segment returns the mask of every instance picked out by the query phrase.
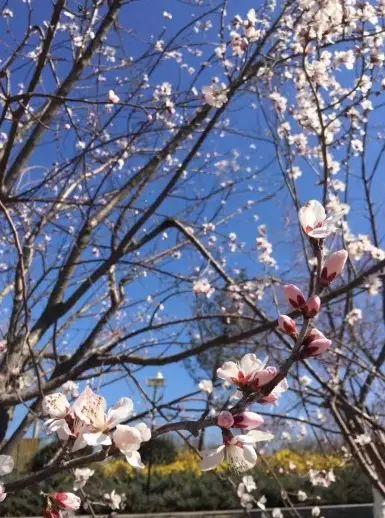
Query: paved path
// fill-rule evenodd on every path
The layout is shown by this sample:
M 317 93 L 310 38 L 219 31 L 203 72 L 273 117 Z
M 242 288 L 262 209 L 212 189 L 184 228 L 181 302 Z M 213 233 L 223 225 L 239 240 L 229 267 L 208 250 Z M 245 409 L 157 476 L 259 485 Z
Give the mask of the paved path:
M 254 518 L 271 518 L 271 510 L 264 511 L 254 510 L 247 514 L 242 510 L 230 510 L 228 511 L 205 511 L 183 512 L 158 513 L 140 514 L 110 514 L 98 515 L 98 518 L 107 518 L 113 516 L 117 518 L 207 518 L 239 518 L 247 516 Z M 373 518 L 372 507 L 372 503 L 368 504 L 339 505 L 329 506 L 320 506 L 321 512 L 320 517 L 327 518 Z M 302 518 L 312 518 L 311 513 L 312 507 L 302 506 L 295 508 Z M 280 508 L 285 518 L 293 516 L 288 508 Z M 91 518 L 90 514 L 75 517 L 78 518 Z M 32 517 L 35 518 L 42 518 L 40 517 Z

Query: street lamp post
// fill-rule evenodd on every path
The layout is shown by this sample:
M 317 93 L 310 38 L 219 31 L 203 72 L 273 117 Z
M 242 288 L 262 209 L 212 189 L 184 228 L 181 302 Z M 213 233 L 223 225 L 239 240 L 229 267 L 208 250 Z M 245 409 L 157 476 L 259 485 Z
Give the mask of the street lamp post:
M 151 401 L 153 405 L 157 402 L 156 399 L 158 389 L 163 388 L 165 385 L 165 379 L 161 371 L 158 371 L 157 375 L 155 377 L 147 379 L 147 386 L 152 387 L 153 389 L 153 395 Z
M 162 398 L 162 393 L 160 396 L 158 401 L 158 390 L 164 389 L 165 383 L 165 379 L 162 373 L 159 370 L 156 376 L 147 380 L 147 386 L 152 387 L 152 397 L 149 398 L 152 404 L 151 419 L 151 434 L 153 431 L 155 423 L 156 411 L 156 405 Z M 150 443 L 148 469 L 147 474 L 146 493 L 148 498 L 150 493 L 151 479 L 151 472 L 153 460 L 153 447 L 151 441 Z

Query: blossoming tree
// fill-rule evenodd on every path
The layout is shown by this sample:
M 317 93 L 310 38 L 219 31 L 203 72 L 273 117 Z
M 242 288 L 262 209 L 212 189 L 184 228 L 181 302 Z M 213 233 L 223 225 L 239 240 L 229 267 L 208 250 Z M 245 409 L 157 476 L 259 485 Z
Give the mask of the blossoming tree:
M 0 209 L 2 222 L 0 280 L 2 306 L 0 368 L 0 499 L 62 472 L 75 473 L 75 494 L 62 491 L 42 495 L 42 509 L 46 517 L 58 517 L 66 510 L 79 510 L 92 463 L 122 455 L 133 468 L 142 469 L 140 445 L 168 432 L 197 435 L 208 426 L 221 430 L 221 445 L 201 452 L 203 470 L 213 469 L 225 459 L 240 473 L 256 465 L 256 443 L 274 440 L 260 410 L 291 395 L 308 415 L 310 424 L 320 404 L 327 408 L 332 433 L 340 433 L 372 483 L 378 502 L 385 496 L 384 435 L 382 422 L 385 301 L 384 281 L 385 253 L 382 248 L 384 185 L 380 180 L 385 146 L 382 119 L 385 2 L 345 0 L 299 0 L 252 2 L 225 1 L 215 5 L 206 0 L 174 1 L 175 13 L 145 0 L 55 0 L 44 13 L 34 0 L 25 0 L 14 12 L 6 4 L 2 13 L 0 149 Z M 135 393 L 143 396 L 141 381 L 146 368 L 177 363 L 220 348 L 227 360 L 214 369 L 213 379 L 202 380 L 199 389 L 210 395 L 222 382 L 235 388 L 237 393 L 219 406 L 210 400 L 200 415 L 185 419 L 168 412 L 173 404 L 188 401 L 186 393 L 156 407 L 165 422 L 158 427 L 149 427 L 152 405 L 135 415 L 131 398 L 125 396 L 108 410 L 101 386 L 126 377 Z M 43 423 L 46 434 L 58 437 L 58 450 L 39 472 L 11 478 L 13 449 L 35 423 Z M 226 324 L 210 338 L 198 333 L 201 322 Z M 245 477 L 237 491 L 248 504 L 254 482 Z M 211 313 L 196 311 L 198 298 L 214 300 Z M 215 293 L 223 293 L 229 304 L 216 304 Z M 110 505 L 119 507 L 119 495 L 110 494 Z M 369 312 L 365 311 L 368 297 L 373 297 Z M 260 358 L 266 348 L 269 363 Z

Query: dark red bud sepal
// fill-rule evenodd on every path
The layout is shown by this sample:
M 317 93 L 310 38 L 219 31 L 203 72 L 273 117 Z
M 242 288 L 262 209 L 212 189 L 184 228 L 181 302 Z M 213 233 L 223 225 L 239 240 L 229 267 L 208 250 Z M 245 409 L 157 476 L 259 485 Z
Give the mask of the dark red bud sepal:
M 329 255 L 329 256 L 326 260 L 321 272 L 320 283 L 320 287 L 326 287 L 337 277 L 342 274 L 348 255 L 347 251 L 343 250 L 340 250 Z
M 278 319 L 278 329 L 284 333 L 289 335 L 295 338 L 298 336 L 298 333 L 295 321 L 293 319 L 286 315 L 280 315 Z
M 303 293 L 302 292 L 298 287 L 292 284 L 291 284 L 283 286 L 285 296 L 287 300 L 291 305 L 294 309 L 302 309 L 306 303 L 306 300 Z
M 253 392 L 259 392 L 262 387 L 267 384 L 273 379 L 275 378 L 278 372 L 276 368 L 272 366 L 266 366 L 265 368 L 257 372 L 254 376 L 250 384 L 250 387 Z
M 301 351 L 299 355 L 299 359 L 305 359 L 311 357 L 315 357 L 320 355 L 329 349 L 333 342 L 324 336 L 322 332 L 315 328 L 314 328 L 304 337 L 303 345 Z
M 320 310 L 321 306 L 321 301 L 319 296 L 317 295 L 312 295 L 308 300 L 302 310 L 303 313 L 306 318 L 312 318 L 318 314 Z

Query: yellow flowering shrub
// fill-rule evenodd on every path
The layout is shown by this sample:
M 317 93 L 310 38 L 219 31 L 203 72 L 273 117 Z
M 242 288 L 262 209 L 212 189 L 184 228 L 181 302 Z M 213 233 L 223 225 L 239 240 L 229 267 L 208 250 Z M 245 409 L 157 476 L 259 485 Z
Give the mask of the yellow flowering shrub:
M 345 460 L 340 456 L 333 454 L 326 454 L 307 452 L 297 452 L 287 449 L 283 449 L 270 456 L 266 459 L 269 465 L 276 470 L 282 468 L 285 472 L 294 473 L 301 475 L 305 475 L 310 469 L 321 470 L 328 470 L 341 467 L 345 464 Z
M 101 473 L 103 477 L 110 478 L 116 477 L 120 478 L 125 477 L 133 477 L 135 473 L 134 468 L 127 463 L 124 459 L 115 460 L 96 465 L 96 469 Z
M 344 459 L 340 456 L 331 454 L 325 454 L 306 452 L 297 452 L 285 449 L 265 457 L 266 463 L 262 462 L 257 463 L 259 468 L 267 471 L 268 466 L 275 470 L 283 469 L 285 473 L 291 473 L 301 475 L 306 475 L 309 469 L 322 470 L 327 470 L 342 467 L 345 463 Z M 155 465 L 152 468 L 152 474 L 166 477 L 173 474 L 185 472 L 190 473 L 197 477 L 202 475 L 199 465 L 200 461 L 198 455 L 191 451 L 181 450 L 178 454 L 176 459 L 172 463 Z M 109 478 L 114 477 L 134 477 L 135 471 L 124 459 L 118 459 L 98 466 L 102 475 Z M 225 463 L 216 469 L 220 472 L 226 471 L 228 468 Z
M 197 454 L 191 451 L 180 451 L 177 456 L 177 457 L 173 463 L 162 465 L 158 465 L 153 467 L 153 473 L 159 474 L 161 476 L 167 476 L 175 473 L 186 472 L 194 473 L 197 477 L 201 475 L 201 471 L 199 465 L 200 460 Z
M 162 476 L 167 476 L 175 473 L 186 472 L 190 472 L 200 477 L 201 472 L 199 466 L 199 459 L 197 455 L 190 451 L 180 451 L 177 456 L 174 462 L 167 464 L 154 465 L 152 468 L 152 473 Z M 102 464 L 100 467 L 101 474 L 106 477 L 122 477 L 120 476 L 130 477 L 134 475 L 135 471 L 125 460 L 119 459 Z

